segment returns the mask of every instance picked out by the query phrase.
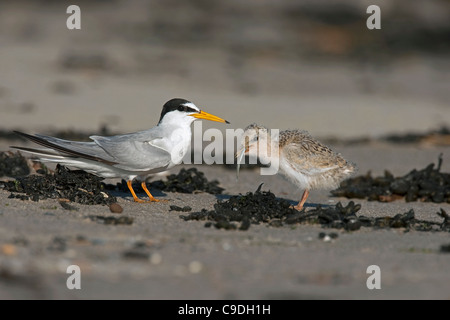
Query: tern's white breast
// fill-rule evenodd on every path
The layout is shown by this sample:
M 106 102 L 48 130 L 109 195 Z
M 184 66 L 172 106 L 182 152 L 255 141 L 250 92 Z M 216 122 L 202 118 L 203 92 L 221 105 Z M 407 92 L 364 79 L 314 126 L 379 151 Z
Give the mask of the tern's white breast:
M 175 129 L 170 133 L 169 137 L 171 148 L 170 146 L 171 159 L 172 165 L 176 165 L 181 163 L 184 157 L 190 148 L 191 138 L 191 131 L 190 127 L 186 128 L 179 128 Z

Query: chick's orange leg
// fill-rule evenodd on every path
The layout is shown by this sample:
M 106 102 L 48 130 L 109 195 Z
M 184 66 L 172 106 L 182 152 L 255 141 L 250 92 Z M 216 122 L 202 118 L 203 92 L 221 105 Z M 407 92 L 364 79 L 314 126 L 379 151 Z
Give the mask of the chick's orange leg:
M 303 209 L 303 206 L 307 199 L 309 195 L 309 190 L 305 190 L 299 203 L 295 206 L 294 205 L 294 209 L 298 210 L 299 211 Z

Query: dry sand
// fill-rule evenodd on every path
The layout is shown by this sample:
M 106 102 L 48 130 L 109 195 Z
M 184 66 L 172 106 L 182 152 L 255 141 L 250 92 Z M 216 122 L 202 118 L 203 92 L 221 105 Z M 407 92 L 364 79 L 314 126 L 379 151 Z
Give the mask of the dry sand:
M 38 203 L 7 198 L 8 192 L 1 192 L 0 228 L 2 280 L 0 286 L 0 298 L 173 299 L 336 299 L 436 299 L 449 298 L 449 277 L 447 268 L 450 256 L 439 252 L 440 246 L 449 243 L 448 233 L 412 232 L 405 233 L 402 229 L 382 230 L 362 229 L 353 233 L 311 226 L 286 226 L 279 228 L 253 224 L 248 231 L 227 231 L 204 227 L 204 222 L 184 221 L 179 216 L 187 214 L 169 210 L 170 205 L 191 206 L 193 210 L 210 209 L 218 199 L 226 200 L 228 196 L 255 190 L 259 183 L 264 182 L 263 188 L 293 202 L 299 199 L 300 193 L 282 178 L 275 176 L 260 176 L 257 170 L 244 170 L 238 183 L 233 171 L 217 165 L 199 167 L 209 179 L 218 179 L 226 190 L 224 195 L 164 193 L 155 195 L 170 201 L 166 203 L 138 204 L 133 202 L 130 194 L 117 194 L 119 204 L 125 209 L 121 215 L 112 214 L 107 206 L 90 206 L 74 204 L 78 211 L 65 211 L 56 200 L 45 200 Z M 394 175 L 402 174 L 404 168 L 421 168 L 434 160 L 439 152 L 450 153 L 450 147 L 420 150 L 385 146 L 376 148 L 352 147 L 341 148 L 342 152 L 362 165 L 362 169 L 381 168 L 380 163 L 388 164 L 393 155 L 403 168 L 392 167 Z M 391 202 L 384 203 L 355 200 L 363 206 L 359 214 L 369 216 L 391 216 L 414 209 L 417 218 L 438 221 L 442 220 L 435 214 L 442 208 L 449 209 L 449 204 Z M 67 290 L 65 282 L 67 278 L 66 267 L 73 264 L 79 265 L 82 271 L 82 290 Z M 311 193 L 307 206 L 332 205 L 340 201 L 345 205 L 348 199 L 330 197 L 327 191 L 316 191 Z M 133 225 L 109 226 L 89 219 L 89 215 L 134 217 Z M 366 286 L 368 265 L 381 266 L 382 290 L 369 290 Z M 318 237 L 320 232 L 338 232 L 339 238 L 326 243 Z M 377 156 L 362 161 L 370 150 L 377 151 Z M 411 158 L 411 152 L 418 155 Z

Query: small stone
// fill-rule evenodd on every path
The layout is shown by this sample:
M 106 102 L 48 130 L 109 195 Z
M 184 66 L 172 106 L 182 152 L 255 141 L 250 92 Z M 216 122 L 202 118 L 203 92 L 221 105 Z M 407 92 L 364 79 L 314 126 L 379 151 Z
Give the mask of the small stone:
M 123 212 L 123 208 L 117 203 L 113 203 L 111 204 L 110 204 L 109 208 L 112 213 L 116 213 L 119 214 Z

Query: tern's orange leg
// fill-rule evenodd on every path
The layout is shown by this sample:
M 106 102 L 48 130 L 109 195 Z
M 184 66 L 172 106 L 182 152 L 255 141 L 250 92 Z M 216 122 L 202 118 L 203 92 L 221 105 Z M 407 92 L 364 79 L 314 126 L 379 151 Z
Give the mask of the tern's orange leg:
M 130 180 L 126 182 L 129 189 L 132 194 L 134 201 L 140 203 L 154 202 L 158 202 L 161 201 L 153 197 L 149 190 L 147 188 L 145 182 L 142 182 L 141 185 L 143 189 L 149 197 L 150 199 L 150 201 L 146 201 L 139 198 L 137 196 L 132 187 L 132 181 Z
M 299 210 L 297 211 L 301 211 L 303 208 L 303 206 L 307 199 L 309 195 L 309 190 L 305 190 L 299 203 L 295 206 L 294 205 L 294 209 Z
M 141 183 L 141 186 L 146 193 L 150 199 L 150 202 L 158 202 L 161 201 L 153 197 L 149 190 L 147 189 L 145 181 Z
M 146 201 L 139 199 L 134 191 L 132 187 L 132 182 L 133 181 L 129 180 L 127 181 L 127 185 L 132 195 L 135 202 L 143 203 L 146 202 Z

